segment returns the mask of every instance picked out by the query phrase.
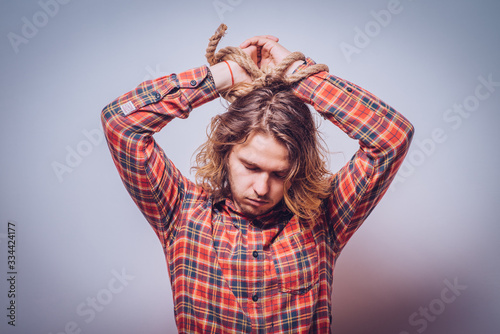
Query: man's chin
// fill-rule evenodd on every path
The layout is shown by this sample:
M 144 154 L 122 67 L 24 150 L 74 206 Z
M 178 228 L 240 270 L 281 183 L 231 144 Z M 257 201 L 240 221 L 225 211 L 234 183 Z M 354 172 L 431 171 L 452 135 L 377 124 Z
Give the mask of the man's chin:
M 240 210 L 244 215 L 252 217 L 257 217 L 266 214 L 272 210 L 273 206 L 261 206 L 257 207 L 250 205 L 243 205 Z

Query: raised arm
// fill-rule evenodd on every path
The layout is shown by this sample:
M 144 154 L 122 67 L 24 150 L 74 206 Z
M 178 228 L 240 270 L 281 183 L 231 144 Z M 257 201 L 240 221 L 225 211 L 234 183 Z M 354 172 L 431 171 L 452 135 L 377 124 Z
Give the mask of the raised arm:
M 325 72 L 321 72 L 301 81 L 294 89 L 295 93 L 307 103 L 311 104 L 316 110 L 346 133 L 350 138 L 358 140 L 360 147 L 350 161 L 336 174 L 332 183 L 332 195 L 326 205 L 327 217 L 331 222 L 332 230 L 337 242 L 337 255 L 352 235 L 373 210 L 387 190 L 408 151 L 414 131 L 412 124 L 401 114 L 369 92 L 354 84 Z M 309 59 L 306 64 L 299 66 L 309 66 L 315 62 Z
M 135 89 L 119 97 L 104 108 L 101 115 L 104 131 L 112 157 L 121 178 L 127 190 L 141 211 L 157 233 L 161 233 L 164 238 L 170 223 L 174 219 L 178 208 L 182 201 L 186 188 L 193 186 L 177 169 L 154 140 L 153 134 L 159 131 L 175 117 L 182 118 L 187 118 L 193 109 L 217 97 L 218 93 L 210 71 L 205 65 L 188 71 L 163 77 L 142 83 Z M 215 68 L 220 85 L 225 81 L 222 68 Z
M 394 177 L 408 150 L 414 131 L 412 124 L 401 114 L 369 92 L 358 86 L 326 72 L 320 72 L 297 83 L 293 88 L 294 93 L 305 102 L 311 105 L 321 114 L 337 126 L 351 138 L 359 141 L 360 148 L 353 157 L 334 177 L 332 184 L 332 194 L 325 203 L 325 218 L 329 223 L 328 227 L 336 243 L 335 248 L 338 255 L 352 235 L 371 212 L 383 196 Z M 261 49 L 259 53 L 261 56 L 260 63 L 276 67 L 290 52 L 278 43 L 264 36 L 258 36 L 247 40 L 239 46 L 243 48 L 254 46 Z M 299 61 L 290 66 L 287 73 L 302 70 L 315 64 L 310 58 L 305 62 Z
M 102 113 L 102 123 L 110 151 L 124 185 L 139 208 L 156 231 L 164 235 L 180 208 L 187 188 L 194 187 L 193 183 L 183 177 L 154 140 L 153 134 L 159 131 L 175 117 L 187 118 L 193 109 L 219 96 L 219 92 L 228 89 L 233 85 L 251 80 L 247 72 L 233 61 L 226 61 L 209 67 L 203 66 L 178 74 L 174 74 L 142 83 L 135 89 L 121 96 L 105 107 Z M 244 51 L 253 59 L 257 59 L 256 48 L 249 47 Z

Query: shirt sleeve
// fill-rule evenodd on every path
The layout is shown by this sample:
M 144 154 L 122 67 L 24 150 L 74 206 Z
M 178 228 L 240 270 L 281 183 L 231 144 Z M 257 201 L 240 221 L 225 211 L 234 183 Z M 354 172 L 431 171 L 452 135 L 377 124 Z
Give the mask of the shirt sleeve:
M 188 188 L 192 187 L 192 183 L 182 175 L 157 144 L 152 135 L 159 131 L 175 117 L 182 118 L 187 118 L 193 108 L 197 107 L 219 96 L 208 67 L 202 66 L 179 74 L 175 74 L 144 82 L 135 89 L 119 97 L 104 108 L 101 115 L 104 131 L 112 157 L 121 178 L 127 190 L 132 198 L 164 243 L 169 225 L 179 212 L 182 201 Z
M 352 158 L 339 172 L 334 175 L 332 183 L 332 194 L 325 203 L 325 216 L 332 239 L 335 243 L 334 249 L 337 256 L 354 233 L 382 198 L 396 174 L 409 148 L 414 131 L 412 124 L 401 114 L 369 92 L 354 84 L 325 72 L 320 72 L 301 81 L 294 87 L 294 93 L 305 102 L 311 105 L 325 118 L 331 121 L 351 138 L 359 141 L 359 148 Z M 297 70 L 315 63 L 308 58 Z

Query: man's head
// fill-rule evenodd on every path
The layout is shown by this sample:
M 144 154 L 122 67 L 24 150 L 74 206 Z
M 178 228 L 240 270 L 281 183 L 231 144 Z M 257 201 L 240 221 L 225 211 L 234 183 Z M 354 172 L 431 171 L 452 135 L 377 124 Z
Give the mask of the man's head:
M 315 123 L 307 106 L 289 90 L 265 87 L 257 89 L 233 102 L 226 113 L 217 116 L 212 120 L 208 141 L 201 148 L 196 158 L 197 164 L 197 178 L 205 188 L 218 196 L 229 196 L 240 210 L 247 215 L 257 216 L 267 212 L 283 201 L 292 212 L 304 218 L 311 218 L 316 213 L 321 201 L 328 193 L 330 172 L 326 169 L 323 148 L 320 144 Z
M 285 146 L 276 140 L 273 136 L 268 133 L 259 131 L 251 133 L 243 143 L 234 145 L 230 152 L 227 165 L 230 190 L 232 199 L 239 211 L 252 216 L 257 216 L 266 213 L 282 201 L 286 189 L 289 185 L 285 185 L 284 181 L 290 167 L 287 150 Z

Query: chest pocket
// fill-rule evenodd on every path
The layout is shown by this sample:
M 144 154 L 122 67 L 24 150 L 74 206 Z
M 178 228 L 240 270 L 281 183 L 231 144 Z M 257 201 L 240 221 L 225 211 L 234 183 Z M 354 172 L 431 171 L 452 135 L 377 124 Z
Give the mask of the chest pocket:
M 318 254 L 316 244 L 311 231 L 307 231 L 294 234 L 288 237 L 281 239 L 274 243 L 274 262 L 276 271 L 279 278 L 279 285 L 280 291 L 293 294 L 306 294 L 318 281 Z

